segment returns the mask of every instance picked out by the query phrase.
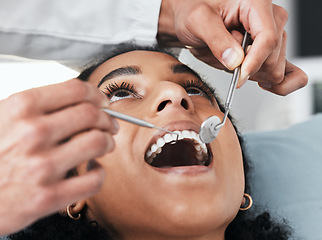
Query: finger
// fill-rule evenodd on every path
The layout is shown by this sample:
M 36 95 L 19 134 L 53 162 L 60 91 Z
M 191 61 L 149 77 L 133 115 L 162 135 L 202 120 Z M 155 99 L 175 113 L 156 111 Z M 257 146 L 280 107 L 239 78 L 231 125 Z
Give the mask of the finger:
M 93 85 L 89 83 L 81 81 L 77 79 L 73 79 L 64 83 L 53 85 L 54 89 L 51 88 L 51 86 L 45 86 L 42 90 L 42 88 L 39 89 L 39 93 L 40 97 L 43 101 L 47 101 L 47 103 L 41 104 L 40 108 L 48 112 L 63 108 L 63 107 L 73 105 L 82 102 L 90 102 L 95 105 L 100 107 L 107 104 L 106 97 Z
M 279 58 L 276 67 L 270 71 L 266 71 L 261 69 L 260 71 L 251 77 L 251 80 L 257 80 L 260 84 L 258 85 L 263 86 L 263 82 L 267 85 L 272 84 L 277 84 L 281 83 L 284 79 L 285 75 L 286 62 L 286 52 L 287 36 L 285 31 L 284 31 L 281 49 Z
M 226 28 L 220 15 L 213 11 L 208 7 L 203 6 L 203 8 L 201 8 L 189 19 L 191 28 L 192 29 L 188 29 L 192 34 L 200 39 L 205 42 L 215 57 L 226 67 L 231 70 L 235 68 L 240 65 L 244 57 L 244 53 L 240 45 L 231 35 Z M 203 23 L 196 26 L 195 22 Z
M 45 115 L 42 119 L 41 123 L 44 127 L 43 136 L 46 137 L 46 142 L 51 144 L 59 142 L 72 136 L 80 132 L 85 131 L 91 129 L 99 129 L 108 132 L 112 134 L 116 134 L 118 130 L 118 125 L 116 121 L 107 114 L 91 104 L 92 103 L 81 103 L 61 110 L 53 113 Z
M 77 79 L 73 79 L 65 82 L 33 89 L 27 90 L 23 92 L 15 94 L 10 98 L 10 102 L 12 109 L 11 114 L 22 117 L 23 116 L 29 116 L 33 114 L 41 113 L 45 112 L 49 113 L 66 107 L 72 105 L 82 102 L 90 102 L 94 105 L 99 106 L 106 106 L 107 103 L 106 98 L 96 87 L 86 82 L 83 82 Z
M 226 70 L 227 72 L 227 68 L 216 58 L 214 56 L 210 49 L 208 47 L 204 47 L 202 48 L 189 48 L 189 50 L 196 58 L 205 63 L 217 69 Z
M 279 37 L 278 32 L 276 26 L 271 3 L 261 5 L 262 1 L 255 1 L 253 6 L 250 10 L 247 16 L 241 16 L 241 19 L 246 22 L 244 25 L 246 30 L 251 34 L 253 41 L 252 47 L 246 56 L 242 65 L 241 70 L 241 80 L 245 79 L 256 72 L 258 72 L 261 67 L 267 58 L 273 53 L 274 49 L 278 46 L 279 42 Z
M 48 165 L 51 166 L 51 177 L 45 176 L 43 177 L 46 182 L 52 182 L 62 178 L 65 176 L 66 172 L 87 161 L 91 159 L 94 159 L 105 154 L 113 150 L 115 146 L 114 140 L 111 134 L 96 130 L 92 130 L 78 135 L 75 137 L 65 142 L 51 151 L 46 152 L 44 158 L 48 160 Z
M 210 47 L 188 47 L 189 50 L 195 57 L 209 65 L 217 69 L 224 70 L 230 72 L 232 72 L 226 68 L 213 54 L 209 48 Z M 243 38 L 243 34 L 238 31 L 234 30 L 231 31 L 231 36 L 241 45 Z
M 105 172 L 103 168 L 98 164 L 97 164 L 95 168 L 84 174 L 67 179 L 65 179 L 52 185 L 47 186 L 42 189 L 34 201 L 34 206 L 37 206 L 30 215 L 36 215 L 38 219 L 40 214 L 43 216 L 56 212 L 70 204 L 89 197 L 97 193 L 100 189 L 104 181 L 105 176 Z
M 289 62 L 286 63 L 285 75 L 284 80 L 279 84 L 270 84 L 266 85 L 261 84 L 260 86 L 266 90 L 279 95 L 285 96 L 294 91 L 306 86 L 308 79 L 307 75 L 299 68 Z
M 62 208 L 69 204 L 80 200 L 85 199 L 97 193 L 101 188 L 103 184 L 105 177 L 105 172 L 103 167 L 99 163 L 95 161 L 95 167 L 88 172 L 79 176 L 70 178 L 59 183 L 53 186 L 53 191 L 57 192 L 56 198 L 61 199 Z
M 279 41 L 278 45 L 276 47 L 273 51 L 268 57 L 265 61 L 261 67 L 260 71 L 264 71 L 271 72 L 275 70 L 278 66 L 280 63 L 284 63 L 284 67 L 285 66 L 285 62 L 286 48 L 286 43 L 285 41 L 286 37 L 286 33 L 284 29 L 285 26 L 288 18 L 288 14 L 287 14 L 286 10 L 279 6 L 275 5 L 273 5 L 273 11 L 276 28 Z

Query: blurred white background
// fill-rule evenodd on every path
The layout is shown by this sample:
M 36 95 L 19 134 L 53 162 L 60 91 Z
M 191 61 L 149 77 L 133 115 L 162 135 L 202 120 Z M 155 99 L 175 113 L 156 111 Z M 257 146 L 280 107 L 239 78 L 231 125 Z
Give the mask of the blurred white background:
M 26 60 L 22 58 L 15 57 L 9 56 L 2 56 L 0 59 L 0 71 L 1 75 L 0 88 L 0 99 L 3 99 L 16 92 L 22 91 L 26 89 L 33 88 L 45 85 L 52 84 L 64 81 L 77 76 L 77 72 L 74 71 L 62 65 L 52 61 L 42 61 Z
M 309 118 L 313 112 L 312 91 L 313 82 L 322 79 L 322 57 L 306 58 L 301 58 L 295 57 L 296 35 L 297 27 L 296 20 L 295 1 L 289 0 L 279 0 L 273 2 L 286 8 L 289 13 L 289 20 L 286 29 L 288 33 L 288 45 L 287 56 L 288 60 L 301 67 L 309 75 L 309 82 L 308 86 L 286 97 L 282 97 L 263 91 L 253 82 L 248 82 L 240 89 L 236 91 L 231 113 L 236 119 L 241 131 L 268 130 L 283 128 L 295 123 L 303 121 Z M 31 88 L 49 84 L 58 83 L 77 76 L 77 72 L 72 70 L 57 63 L 49 61 L 27 61 L 20 58 L 8 56 L 2 56 L 0 59 L 0 71 L 1 75 L 0 88 L 0 100 L 16 92 Z M 220 97 L 224 100 L 227 93 L 231 75 L 224 72 L 212 69 L 206 65 L 194 59 L 187 50 L 180 54 L 180 59 L 195 69 L 213 83 L 218 92 Z

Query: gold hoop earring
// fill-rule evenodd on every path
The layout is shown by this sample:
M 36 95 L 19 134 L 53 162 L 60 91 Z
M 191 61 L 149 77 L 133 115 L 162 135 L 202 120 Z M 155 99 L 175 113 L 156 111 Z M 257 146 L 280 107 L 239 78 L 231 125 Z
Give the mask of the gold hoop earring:
M 253 204 L 253 202 L 252 198 L 249 194 L 245 193 L 244 192 L 244 197 L 246 200 L 247 203 L 248 201 L 248 205 L 244 207 L 240 207 L 241 212 L 242 211 L 245 211 L 251 208 Z
M 71 207 L 72 209 L 73 205 L 68 205 L 66 209 L 67 214 L 71 219 L 75 220 L 79 220 L 81 218 L 81 214 L 78 214 L 77 217 L 73 216 L 71 212 Z

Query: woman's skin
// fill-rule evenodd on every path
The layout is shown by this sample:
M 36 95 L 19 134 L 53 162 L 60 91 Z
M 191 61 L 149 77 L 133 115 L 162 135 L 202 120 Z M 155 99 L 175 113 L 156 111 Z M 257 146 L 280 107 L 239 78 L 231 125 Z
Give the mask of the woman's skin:
M 158 168 L 149 165 L 145 160 L 145 153 L 154 142 L 166 133 L 157 130 L 145 128 L 118 120 L 120 126 L 119 131 L 115 137 L 115 150 L 95 160 L 106 170 L 105 180 L 101 191 L 93 197 L 77 202 L 72 213 L 76 214 L 87 204 L 87 217 L 96 221 L 103 227 L 115 230 L 115 238 L 121 239 L 224 239 L 224 233 L 227 226 L 234 218 L 242 204 L 244 189 L 244 178 L 241 149 L 236 133 L 230 121 L 228 119 L 218 136 L 209 146 L 212 157 L 211 164 L 207 166 L 201 165 Z M 97 86 L 105 76 L 107 80 L 100 85 L 99 89 L 109 94 L 109 89 L 115 90 L 116 85 L 121 86 L 123 82 L 132 87 L 132 91 L 121 89 L 109 95 L 110 103 L 109 108 L 143 119 L 171 131 L 180 130 L 189 130 L 198 132 L 201 124 L 208 116 L 216 115 L 222 118 L 224 114 L 220 111 L 216 101 L 205 87 L 198 88 L 202 84 L 197 75 L 184 66 L 176 59 L 164 53 L 143 51 L 132 51 L 112 58 L 97 68 L 90 77 L 89 82 Z M 86 163 L 77 168 L 80 174 L 86 173 Z M 183 149 L 177 148 L 175 143 L 173 149 L 183 155 Z M 187 86 L 189 81 L 194 81 L 196 86 Z M 116 72 L 120 68 L 124 69 Z

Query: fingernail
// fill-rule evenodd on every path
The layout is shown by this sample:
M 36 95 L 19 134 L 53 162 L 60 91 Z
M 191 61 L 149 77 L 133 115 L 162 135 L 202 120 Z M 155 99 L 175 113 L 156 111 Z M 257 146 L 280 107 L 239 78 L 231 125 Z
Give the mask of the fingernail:
M 241 88 L 249 79 L 250 77 L 248 74 L 248 76 L 244 78 L 240 78 L 237 84 L 237 89 Z
M 106 97 L 105 93 L 104 93 L 100 91 L 101 95 L 102 93 L 103 99 L 103 100 L 101 104 L 101 107 L 106 108 L 109 106 L 109 102 L 107 97 Z
M 117 121 L 116 120 L 112 118 L 113 126 L 114 124 L 115 133 L 117 133 L 119 129 L 119 125 Z
M 253 45 L 248 45 L 246 49 L 246 53 L 247 55 L 250 50 L 252 46 Z
M 232 48 L 228 48 L 223 52 L 222 57 L 223 61 L 227 68 L 230 68 L 228 69 L 232 70 L 238 66 L 240 64 L 239 57 L 238 53 Z
M 104 101 L 102 104 L 102 108 L 108 108 L 109 106 L 109 102 L 108 101 Z

